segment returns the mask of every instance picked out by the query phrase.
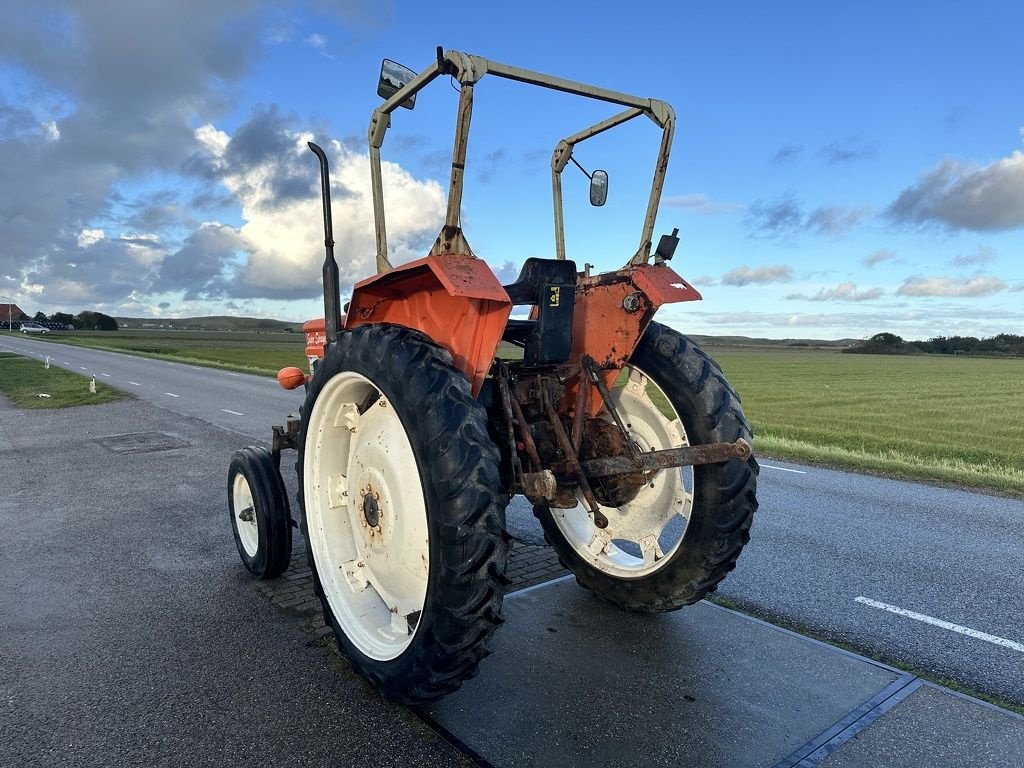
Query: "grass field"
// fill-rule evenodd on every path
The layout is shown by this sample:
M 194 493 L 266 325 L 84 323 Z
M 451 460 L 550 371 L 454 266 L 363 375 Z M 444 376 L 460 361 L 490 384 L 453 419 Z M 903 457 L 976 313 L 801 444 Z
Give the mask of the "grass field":
M 793 459 L 906 477 L 936 480 L 1024 495 L 1024 360 L 953 357 L 848 355 L 829 349 L 707 345 L 707 350 L 722 366 L 727 377 L 742 397 L 745 411 L 755 428 L 755 448 L 759 456 Z M 124 351 L 196 364 L 271 375 L 286 365 L 306 366 L 302 334 L 225 332 L 121 331 L 114 333 L 53 334 L 48 340 Z
M 60 332 L 37 338 L 47 341 L 123 352 L 198 365 L 224 368 L 235 371 L 273 376 L 283 367 L 296 366 L 306 369 L 309 365 L 304 352 L 304 336 L 300 333 L 271 333 L 204 331 L 121 330 L 116 332 L 84 331 Z
M 758 454 L 798 459 L 1024 494 L 1024 453 L 1020 450 L 1024 431 L 1024 360 L 929 356 L 852 355 L 820 350 L 748 350 L 709 347 L 743 400 L 745 411 L 755 426 L 755 444 Z
M 89 379 L 55 366 L 46 369 L 44 363 L 10 353 L 0 352 L 0 392 L 18 406 L 31 409 L 58 408 L 111 402 L 129 396 L 97 381 L 95 394 L 89 391 Z M 39 397 L 43 393 L 50 397 Z

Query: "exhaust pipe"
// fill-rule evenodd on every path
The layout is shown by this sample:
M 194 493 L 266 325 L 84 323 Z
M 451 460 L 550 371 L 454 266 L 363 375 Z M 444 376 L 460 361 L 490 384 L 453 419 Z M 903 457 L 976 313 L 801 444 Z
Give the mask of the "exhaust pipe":
M 321 174 L 322 197 L 326 255 L 323 267 L 323 278 L 326 345 L 334 344 L 339 331 L 340 305 L 340 291 L 338 266 L 334 254 L 334 247 L 330 192 L 329 170 L 327 157 L 323 149 L 313 142 L 308 142 L 308 147 L 319 159 Z

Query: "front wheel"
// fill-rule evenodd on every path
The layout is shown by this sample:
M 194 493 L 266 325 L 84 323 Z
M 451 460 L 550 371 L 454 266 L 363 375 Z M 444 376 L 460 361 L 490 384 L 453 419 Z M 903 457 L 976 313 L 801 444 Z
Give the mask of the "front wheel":
M 485 410 L 471 397 L 468 380 L 453 366 L 450 355 L 419 332 L 392 325 L 371 325 L 341 333 L 319 366 L 305 401 L 297 467 L 305 535 L 317 593 L 341 650 L 355 668 L 391 698 L 408 703 L 432 700 L 457 688 L 464 679 L 473 675 L 501 618 L 506 550 L 503 495 L 500 489 L 497 450 L 487 435 Z
M 288 568 L 291 552 L 291 518 L 285 489 L 276 463 L 270 451 L 260 446 L 251 446 L 235 452 L 231 460 L 228 477 L 228 498 L 234 539 L 241 559 L 247 570 L 259 579 L 277 578 Z
M 579 583 L 603 598 L 627 610 L 650 612 L 674 610 L 702 599 L 733 569 L 746 542 L 755 510 L 758 464 L 752 459 L 663 470 L 642 480 L 617 507 L 615 493 L 597 491 L 608 526 L 599 530 L 582 503 L 571 509 L 534 508 L 548 539 L 565 567 L 574 573 Z M 610 394 L 631 438 L 645 451 L 753 438 L 736 393 L 729 385 L 717 364 L 688 338 L 658 323 L 651 323 Z

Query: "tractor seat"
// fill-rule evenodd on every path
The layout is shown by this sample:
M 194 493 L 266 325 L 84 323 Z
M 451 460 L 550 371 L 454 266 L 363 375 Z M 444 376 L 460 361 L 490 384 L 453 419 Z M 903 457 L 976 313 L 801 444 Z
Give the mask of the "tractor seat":
M 526 260 L 516 281 L 504 287 L 514 305 L 535 304 L 539 305 L 543 303 L 540 296 L 541 288 L 546 285 L 571 286 L 574 292 L 577 279 L 577 270 L 574 262 L 566 260 L 544 259 L 531 257 Z
M 503 339 L 524 348 L 524 364 L 535 365 L 567 362 L 572 348 L 572 327 L 577 273 L 574 261 L 528 258 L 524 264 L 516 281 L 504 287 L 514 305 L 534 305 L 536 320 L 508 320 Z

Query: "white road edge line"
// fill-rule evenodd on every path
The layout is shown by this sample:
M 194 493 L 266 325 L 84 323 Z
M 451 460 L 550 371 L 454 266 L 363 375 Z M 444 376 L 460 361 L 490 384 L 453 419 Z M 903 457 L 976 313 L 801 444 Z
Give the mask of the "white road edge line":
M 137 386 L 141 386 L 140 385 L 138 382 L 130 381 L 127 382 L 131 385 Z
M 224 412 L 234 415 L 239 416 L 243 416 L 244 414 L 231 410 L 227 409 L 220 409 Z
M 230 372 L 226 372 L 224 373 L 228 376 L 234 376 L 236 377 L 240 375 L 241 374 Z
M 80 366 L 78 367 L 82 370 L 88 370 L 88 368 L 84 366 Z
M 799 470 L 791 469 L 770 465 L 759 463 L 759 466 L 762 468 L 772 469 L 787 472 L 801 474 L 807 474 L 807 472 Z
M 172 397 L 179 398 L 180 398 L 180 395 L 174 393 L 166 392 L 164 394 Z
M 866 605 L 951 631 L 1013 650 L 1024 653 L 1024 644 L 939 619 L 861 596 L 857 596 L 855 601 Z
M 101 373 L 100 375 L 103 377 L 111 377 L 111 375 L 107 373 Z

